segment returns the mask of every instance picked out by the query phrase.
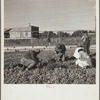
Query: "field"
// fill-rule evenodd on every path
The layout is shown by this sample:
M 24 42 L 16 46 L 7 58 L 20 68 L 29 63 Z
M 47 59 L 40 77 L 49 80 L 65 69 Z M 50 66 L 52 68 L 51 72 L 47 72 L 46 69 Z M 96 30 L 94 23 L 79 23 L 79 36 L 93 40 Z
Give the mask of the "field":
M 66 51 L 66 62 L 63 63 L 59 62 L 49 61 L 51 58 L 54 52 L 52 51 L 42 51 L 39 55 L 38 57 L 44 60 L 42 61 L 46 63 L 45 64 L 44 66 L 39 66 L 35 68 L 28 71 L 23 70 L 23 66 L 20 66 L 18 65 L 22 56 L 23 56 L 25 52 L 8 52 L 10 53 L 5 52 L 4 55 L 4 83 L 7 84 L 95 84 L 96 82 L 96 68 L 97 67 L 93 66 L 90 68 L 83 69 L 75 65 L 75 59 L 72 59 L 72 56 L 74 52 L 74 49 L 71 49 Z M 91 57 L 94 59 L 96 58 L 95 55 L 92 55 L 93 54 L 95 53 L 95 50 L 91 50 Z

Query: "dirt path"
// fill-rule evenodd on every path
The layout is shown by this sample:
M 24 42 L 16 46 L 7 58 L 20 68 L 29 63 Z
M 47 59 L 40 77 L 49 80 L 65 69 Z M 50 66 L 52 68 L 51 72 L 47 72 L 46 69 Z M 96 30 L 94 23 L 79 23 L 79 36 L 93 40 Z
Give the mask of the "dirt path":
M 37 49 L 48 50 L 54 50 L 55 46 L 46 46 L 48 47 L 44 46 L 33 46 L 35 47 L 29 46 L 18 46 L 14 47 L 12 46 L 10 47 L 4 47 L 4 51 L 7 52 L 11 52 L 19 50 L 20 51 L 25 51 L 33 49 Z M 74 49 L 78 46 L 74 45 L 66 45 L 66 48 L 69 49 Z M 96 49 L 96 45 L 92 45 L 91 44 L 90 49 Z

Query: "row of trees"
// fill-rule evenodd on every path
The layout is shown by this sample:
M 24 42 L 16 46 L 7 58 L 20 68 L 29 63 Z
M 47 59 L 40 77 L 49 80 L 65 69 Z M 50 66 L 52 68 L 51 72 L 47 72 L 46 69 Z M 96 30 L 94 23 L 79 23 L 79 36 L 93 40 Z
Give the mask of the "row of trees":
M 52 37 L 56 38 L 54 37 L 69 37 L 70 35 L 70 34 L 66 32 L 62 32 L 62 31 L 56 33 L 52 31 L 46 31 L 42 33 L 40 33 L 40 37 L 48 37 L 48 36 L 52 38 Z
M 58 37 L 63 37 L 61 38 L 66 37 L 81 37 L 85 34 L 83 33 L 88 33 L 86 32 L 93 34 L 91 33 L 95 33 L 95 31 L 88 31 L 82 30 L 78 30 L 74 32 L 73 32 L 72 36 L 71 34 L 66 32 L 60 31 L 56 33 L 52 31 L 46 31 L 42 33 L 39 34 L 40 39 L 42 37 L 46 37 L 44 38 L 48 37 L 52 38 L 53 36 L 53 38 Z

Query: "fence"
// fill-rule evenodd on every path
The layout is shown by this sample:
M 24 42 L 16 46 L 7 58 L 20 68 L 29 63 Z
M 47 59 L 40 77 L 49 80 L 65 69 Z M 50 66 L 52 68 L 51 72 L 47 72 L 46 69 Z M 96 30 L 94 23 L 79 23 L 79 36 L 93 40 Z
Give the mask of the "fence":
M 39 31 L 39 34 L 35 34 L 34 33 L 34 32 L 37 32 L 35 31 L 30 32 L 33 33 L 33 35 L 33 37 L 28 37 L 28 36 L 28 32 L 27 31 L 21 31 L 20 33 L 18 30 L 18 34 L 22 33 L 23 32 L 24 36 L 25 37 L 16 37 L 16 36 L 12 38 L 8 37 L 10 38 L 4 38 L 4 46 L 51 46 L 49 45 L 53 46 L 57 44 L 58 43 L 62 43 L 66 45 L 77 45 L 77 44 L 82 42 L 81 37 L 83 35 L 84 31 L 80 31 L 72 30 L 68 31 L 69 30 L 65 31 Z M 91 38 L 91 44 L 96 44 L 96 39 L 94 31 L 87 31 L 89 35 Z M 72 33 L 75 34 L 73 33 L 77 32 L 76 36 L 74 35 L 72 35 Z M 27 34 L 26 36 L 25 33 L 26 32 Z M 14 33 L 14 32 L 16 33 L 14 30 L 13 35 Z M 35 37 L 34 39 L 34 34 L 35 36 Z M 9 33 L 10 35 L 10 32 Z M 78 35 L 79 34 L 81 35 Z

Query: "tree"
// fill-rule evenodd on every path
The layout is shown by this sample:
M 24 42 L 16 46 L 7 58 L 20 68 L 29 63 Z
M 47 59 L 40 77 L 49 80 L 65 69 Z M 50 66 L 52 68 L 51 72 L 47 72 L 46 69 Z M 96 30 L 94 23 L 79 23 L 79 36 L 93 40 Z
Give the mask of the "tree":
M 48 33 L 50 38 L 55 37 L 56 37 L 56 34 L 52 31 L 45 31 L 41 33 L 40 32 L 40 37 L 47 38 L 48 37 Z
M 59 37 L 69 37 L 70 36 L 67 32 L 59 31 L 57 35 Z
M 87 33 L 87 31 L 83 30 L 79 30 L 75 31 L 72 35 L 72 37 L 81 37 L 85 34 L 83 33 Z
M 49 31 L 50 38 L 55 37 L 56 37 L 56 35 L 53 31 Z

